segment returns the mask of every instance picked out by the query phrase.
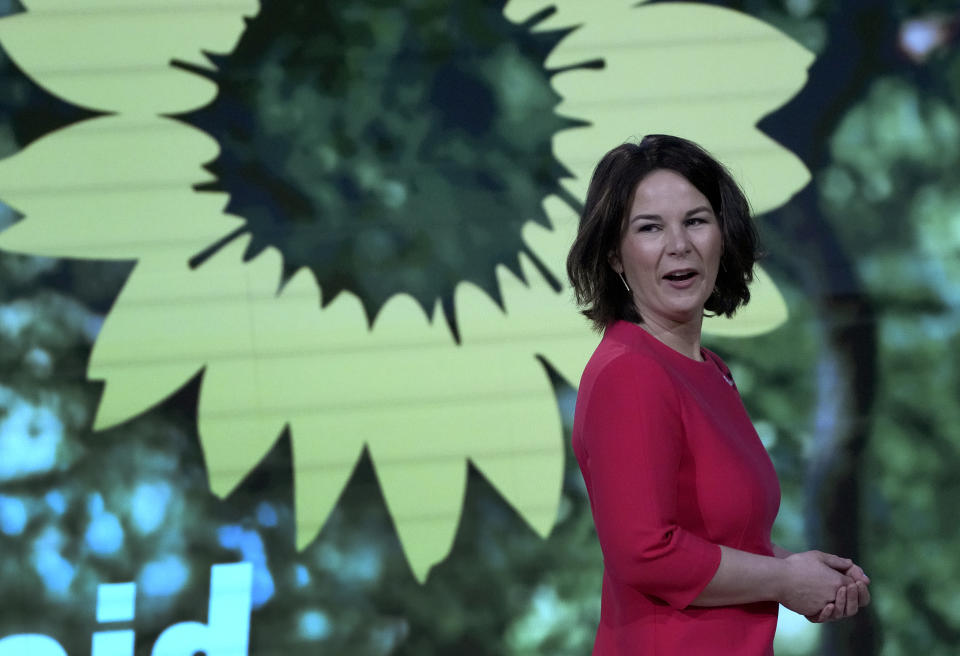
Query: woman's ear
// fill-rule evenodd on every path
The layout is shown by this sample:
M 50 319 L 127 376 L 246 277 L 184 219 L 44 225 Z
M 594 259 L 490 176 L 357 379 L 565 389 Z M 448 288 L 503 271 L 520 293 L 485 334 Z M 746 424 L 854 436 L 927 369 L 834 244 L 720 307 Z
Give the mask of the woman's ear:
M 613 270 L 621 276 L 623 272 L 623 266 L 618 253 L 611 251 L 608 255 L 608 262 Z

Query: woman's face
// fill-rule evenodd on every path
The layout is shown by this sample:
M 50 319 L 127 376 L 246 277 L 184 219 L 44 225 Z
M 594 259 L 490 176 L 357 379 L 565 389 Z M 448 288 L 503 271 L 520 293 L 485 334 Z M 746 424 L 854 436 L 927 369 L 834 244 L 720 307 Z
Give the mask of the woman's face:
M 681 323 L 701 320 L 705 304 L 715 285 L 722 249 L 722 237 L 718 221 L 707 198 L 683 176 L 671 170 L 659 169 L 649 174 L 637 185 L 620 244 L 619 253 L 611 256 L 611 267 L 624 275 L 632 293 L 637 309 L 644 321 L 667 327 Z

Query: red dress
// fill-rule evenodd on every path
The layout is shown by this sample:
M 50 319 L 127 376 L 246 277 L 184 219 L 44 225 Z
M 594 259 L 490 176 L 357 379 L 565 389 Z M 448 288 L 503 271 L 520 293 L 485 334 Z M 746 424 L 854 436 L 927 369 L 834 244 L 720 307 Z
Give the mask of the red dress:
M 594 656 L 770 656 L 779 607 L 776 601 L 719 607 L 688 606 L 712 579 L 721 561 L 719 544 L 772 557 L 770 531 L 780 503 L 780 489 L 773 466 L 752 425 L 726 366 L 719 357 L 703 348 L 704 362 L 695 361 L 671 349 L 636 325 L 621 321 L 610 326 L 586 367 L 578 390 L 572 444 L 587 487 L 604 561 L 600 622 L 593 652 Z

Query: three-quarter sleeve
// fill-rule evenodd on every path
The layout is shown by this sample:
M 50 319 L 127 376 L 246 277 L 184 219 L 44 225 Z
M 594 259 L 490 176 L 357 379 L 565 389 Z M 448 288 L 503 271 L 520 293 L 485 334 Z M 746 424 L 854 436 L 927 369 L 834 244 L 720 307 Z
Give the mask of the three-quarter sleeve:
M 678 523 L 678 477 L 684 452 L 684 430 L 681 405 L 675 383 L 659 364 L 637 353 L 624 353 L 602 365 L 578 401 L 574 445 L 588 488 L 595 523 L 607 573 L 621 582 L 680 609 L 689 605 L 712 579 L 720 563 L 721 547 L 691 533 Z

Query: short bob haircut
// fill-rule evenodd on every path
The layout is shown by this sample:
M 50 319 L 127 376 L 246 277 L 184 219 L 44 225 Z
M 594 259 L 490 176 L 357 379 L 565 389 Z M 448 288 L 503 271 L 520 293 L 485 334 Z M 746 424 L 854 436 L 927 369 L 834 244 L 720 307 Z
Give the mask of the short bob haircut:
M 695 143 L 678 137 L 666 135 L 647 135 L 638 144 L 626 143 L 611 150 L 601 159 L 592 176 L 577 235 L 567 259 L 567 272 L 575 293 L 576 300 L 597 330 L 601 331 L 616 320 L 643 322 L 631 295 L 610 265 L 610 255 L 618 253 L 637 185 L 653 171 L 663 169 L 674 171 L 685 178 L 707 198 L 718 221 L 722 237 L 722 252 L 715 289 L 704 305 L 706 310 L 716 315 L 731 316 L 751 298 L 748 285 L 753 279 L 753 266 L 759 255 L 758 236 L 750 215 L 750 207 L 743 193 L 726 168 Z

